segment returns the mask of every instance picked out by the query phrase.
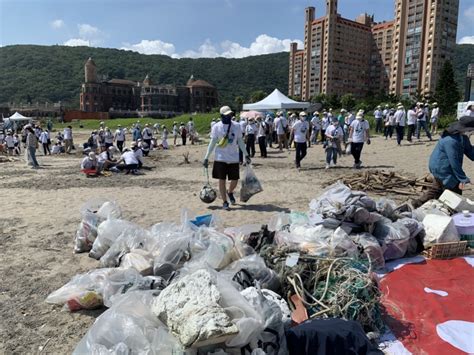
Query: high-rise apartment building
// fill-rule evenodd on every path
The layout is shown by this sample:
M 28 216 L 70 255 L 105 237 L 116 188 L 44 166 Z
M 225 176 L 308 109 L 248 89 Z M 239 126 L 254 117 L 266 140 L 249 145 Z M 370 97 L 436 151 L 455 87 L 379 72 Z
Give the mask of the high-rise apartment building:
M 342 95 L 350 92 L 359 98 L 371 93 L 386 92 L 402 95 L 409 95 L 418 92 L 428 93 L 434 91 L 439 70 L 445 61 L 451 59 L 455 44 L 459 0 L 395 0 L 395 20 L 386 22 L 376 23 L 373 17 L 366 14 L 360 15 L 354 20 L 343 18 L 337 11 L 337 0 L 326 0 L 326 15 L 315 19 L 315 7 L 305 8 L 305 26 L 304 48 L 298 51 L 296 43 L 291 44 L 290 52 L 289 94 L 307 100 L 320 93 Z

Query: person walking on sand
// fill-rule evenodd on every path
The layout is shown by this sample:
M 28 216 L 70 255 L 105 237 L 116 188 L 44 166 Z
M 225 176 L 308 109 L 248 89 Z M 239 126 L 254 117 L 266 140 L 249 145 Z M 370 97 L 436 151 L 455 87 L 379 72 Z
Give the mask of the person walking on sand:
M 295 165 L 297 169 L 301 169 L 301 162 L 305 157 L 307 153 L 307 142 L 309 139 L 309 124 L 306 119 L 308 115 L 303 111 L 299 113 L 299 119 L 293 124 L 291 133 L 294 139 L 296 151 L 295 156 Z
M 260 152 L 260 156 L 263 158 L 267 158 L 267 144 L 268 126 L 266 122 L 259 116 L 257 118 L 257 138 Z
M 123 150 L 126 137 L 125 138 L 125 133 L 121 125 L 118 125 L 117 128 L 116 132 L 115 130 L 115 134 L 114 138 L 118 149 L 119 150 L 121 154 Z
M 246 164 L 250 164 L 251 160 L 247 153 L 242 137 L 242 133 L 239 123 L 232 121 L 232 117 L 233 113 L 229 106 L 224 106 L 220 108 L 221 120 L 214 125 L 211 132 L 211 139 L 205 156 L 203 161 L 203 165 L 207 170 L 210 156 L 215 148 L 215 159 L 213 164 L 212 177 L 219 180 L 219 190 L 223 203 L 223 210 L 230 210 L 229 202 L 234 205 L 236 202 L 234 192 L 239 180 L 239 149 L 245 157 Z M 229 190 L 226 189 L 226 179 L 230 180 Z
M 327 129 L 325 133 L 326 137 L 327 144 L 326 151 L 326 169 L 335 166 L 337 163 L 337 158 L 339 154 L 339 147 L 344 138 L 344 133 L 342 128 L 337 118 L 333 118 L 331 125 Z
M 381 109 L 381 106 L 379 105 L 374 112 L 374 116 L 376 123 L 375 133 L 382 133 L 383 121 L 383 113 Z
M 71 152 L 73 142 L 72 127 L 73 126 L 68 126 L 64 129 L 63 134 L 65 146 L 65 150 L 67 154 L 70 154 Z
M 313 144 L 317 145 L 318 143 L 318 135 L 320 134 L 321 128 L 321 122 L 319 116 L 319 112 L 317 111 L 316 110 L 313 114 L 313 116 L 310 122 L 312 127 L 312 132 L 310 138 Z
M 433 108 L 431 112 L 430 125 L 431 123 L 431 135 L 435 135 L 438 134 L 438 128 L 439 112 L 439 108 L 437 102 L 433 103 Z
M 412 142 L 412 138 L 415 132 L 416 128 L 417 117 L 416 110 L 416 104 L 414 104 L 407 112 L 406 122 L 407 124 L 407 141 L 411 143 Z
M 398 105 L 397 110 L 394 115 L 395 121 L 395 125 L 397 138 L 397 142 L 398 146 L 400 146 L 403 139 L 406 120 L 406 115 L 405 110 L 403 105 Z
M 281 111 L 279 111 L 278 110 L 276 119 L 274 121 L 274 126 L 277 134 L 278 140 L 278 145 L 279 151 L 282 151 L 283 149 L 284 148 L 289 150 L 287 137 L 286 133 L 288 129 L 288 124 L 287 119 L 286 119 Z
M 179 134 L 179 130 L 177 122 L 173 122 L 172 130 L 173 138 L 173 143 L 175 147 L 177 144 L 177 139 Z
M 194 122 L 192 117 L 190 117 L 188 122 L 187 125 L 187 129 L 189 134 L 189 138 L 192 146 L 195 142 L 195 135 L 196 135 Z
M 417 119 L 416 136 L 418 140 L 420 140 L 421 130 L 423 129 L 425 132 L 430 141 L 432 141 L 432 138 L 430 133 L 428 129 L 426 120 L 427 118 L 427 113 L 421 102 L 417 106 L 417 112 L 416 110 L 417 115 Z
M 245 129 L 246 145 L 247 154 L 253 158 L 255 155 L 255 143 L 256 139 L 255 139 L 257 131 L 257 127 L 255 124 L 254 118 L 250 118 L 248 123 Z
M 351 153 L 354 159 L 354 169 L 361 169 L 362 162 L 360 159 L 362 150 L 365 142 L 370 143 L 369 129 L 370 129 L 369 123 L 364 119 L 363 112 L 359 111 L 356 116 L 356 119 L 352 123 L 350 127 L 349 137 L 349 141 L 351 144 Z
M 43 130 L 40 135 L 40 136 L 39 140 L 42 145 L 44 154 L 45 156 L 49 154 L 50 156 L 51 154 L 50 147 L 49 147 L 51 143 L 49 133 L 47 130 Z
M 146 126 L 145 127 L 142 132 L 142 138 L 145 143 L 151 148 L 151 141 L 153 137 L 153 132 L 148 123 L 144 125 Z
M 26 142 L 26 146 L 29 158 L 31 161 L 33 170 L 34 169 L 38 169 L 39 165 L 36 158 L 36 151 L 38 147 L 38 141 L 35 134 L 34 130 L 30 127 L 26 128 L 27 133 Z
M 180 123 L 180 127 L 179 129 L 182 141 L 182 145 L 185 146 L 186 144 L 187 135 L 187 131 L 186 127 L 183 122 Z

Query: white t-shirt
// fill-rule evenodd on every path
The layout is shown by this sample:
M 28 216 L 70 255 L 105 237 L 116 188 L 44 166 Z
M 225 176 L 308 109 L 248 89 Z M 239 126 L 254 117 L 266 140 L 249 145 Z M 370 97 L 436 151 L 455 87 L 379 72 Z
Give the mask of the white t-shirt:
M 266 135 L 265 130 L 267 125 L 268 124 L 262 121 L 259 123 L 258 124 L 257 132 L 257 137 L 265 137 Z
M 126 151 L 128 152 L 124 152 L 121 157 L 127 165 L 133 164 L 137 164 L 139 163 L 137 158 L 136 157 L 134 152 L 132 151 Z
M 105 152 L 100 153 L 98 157 L 98 161 L 99 163 L 103 163 L 108 160 L 107 151 L 103 151 Z
M 297 143 L 305 143 L 306 141 L 306 136 L 309 129 L 309 125 L 307 121 L 305 121 L 299 120 L 294 123 L 292 127 L 294 134 L 294 141 Z
M 394 115 L 395 121 L 395 123 L 399 125 L 400 126 L 405 126 L 406 116 L 405 111 L 403 110 L 397 110 Z
M 337 138 L 340 140 L 342 140 L 344 134 L 342 128 L 338 125 L 337 127 L 332 124 L 326 129 L 325 134 L 335 138 Z M 337 143 L 334 139 L 333 141 L 330 141 L 331 147 L 336 148 L 337 148 Z
M 111 131 L 106 131 L 104 136 L 105 142 L 105 143 L 110 144 L 114 143 L 113 142 L 114 137 Z
M 124 129 L 117 129 L 115 133 L 115 139 L 118 141 L 124 141 L 125 139 L 125 134 L 123 130 Z
M 96 160 L 92 160 L 88 158 L 90 157 L 85 157 L 82 161 L 81 165 L 81 169 L 92 169 L 96 167 Z
M 325 130 L 329 127 L 330 123 L 330 117 L 328 116 L 323 116 L 322 121 L 322 129 Z
M 223 147 L 216 146 L 215 153 L 215 161 L 218 161 L 228 163 L 239 163 L 239 154 L 238 139 L 242 137 L 242 132 L 239 124 L 231 120 L 231 126 L 229 131 L 227 144 Z M 213 127 L 211 131 L 211 139 L 216 139 L 218 144 L 224 136 L 225 138 L 229 126 L 221 122 L 217 122 Z
M 65 128 L 63 132 L 63 135 L 65 140 L 69 140 L 72 139 L 72 130 L 68 128 Z
M 411 109 L 407 111 L 407 125 L 415 125 L 416 123 L 417 118 L 417 114 L 416 114 L 415 110 Z
M 321 128 L 321 124 L 320 120 L 318 116 L 313 116 L 311 120 L 312 128 L 313 126 L 314 130 L 320 130 Z
M 285 128 L 286 128 L 288 124 L 286 118 L 282 116 L 278 117 L 277 117 L 274 122 L 274 125 L 276 129 L 276 133 L 279 135 L 285 134 Z
M 189 133 L 194 133 L 194 123 L 193 121 L 189 121 L 187 125 L 188 125 L 188 129 Z
M 14 137 L 9 135 L 7 135 L 4 139 L 7 147 L 9 148 L 13 148 L 14 146 Z
M 255 134 L 256 132 L 256 127 L 254 123 L 253 123 L 246 125 L 245 131 L 246 135 Z
M 439 109 L 437 106 L 435 109 L 434 107 L 431 113 L 431 118 L 438 118 L 439 113 Z
M 247 123 L 244 119 L 241 119 L 238 124 L 240 125 L 241 132 L 244 133 L 246 129 Z
M 377 118 L 382 118 L 382 111 L 381 111 L 377 109 L 377 110 L 374 111 L 374 117 Z
M 51 153 L 54 154 L 59 154 L 61 151 L 61 146 L 59 145 L 53 145 L 51 149 Z
M 143 139 L 147 139 L 147 140 L 152 138 L 152 134 L 151 130 L 147 127 L 145 128 L 144 128 L 142 133 Z
M 352 142 L 355 143 L 363 143 L 365 140 L 365 131 L 370 129 L 368 128 L 370 128 L 368 121 L 364 120 L 360 120 L 356 119 L 351 124 L 351 128 L 353 129 L 352 138 Z

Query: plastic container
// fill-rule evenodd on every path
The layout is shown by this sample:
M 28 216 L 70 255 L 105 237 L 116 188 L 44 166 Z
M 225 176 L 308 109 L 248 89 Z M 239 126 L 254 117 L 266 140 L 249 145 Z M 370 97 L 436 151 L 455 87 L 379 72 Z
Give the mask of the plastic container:
M 458 232 L 460 236 L 460 241 L 467 240 L 469 248 L 474 248 L 474 213 L 470 213 L 469 211 L 464 211 L 461 213 L 459 213 L 453 216 L 454 223 Z

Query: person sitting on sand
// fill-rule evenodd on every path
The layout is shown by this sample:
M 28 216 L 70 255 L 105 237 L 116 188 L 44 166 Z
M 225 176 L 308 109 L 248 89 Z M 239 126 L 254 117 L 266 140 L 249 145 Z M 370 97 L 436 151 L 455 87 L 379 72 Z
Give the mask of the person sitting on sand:
M 125 171 L 125 174 L 138 174 L 139 162 L 133 151 L 127 148 L 125 148 L 121 156 L 121 159 L 116 163 L 119 164 L 124 163 L 123 167 Z M 134 143 L 132 143 L 133 147 Z
M 138 146 L 134 141 L 131 145 L 131 148 L 138 162 L 137 163 L 139 168 L 141 168 L 143 165 L 143 155 L 144 157 L 143 149 Z
M 115 153 L 117 149 L 113 146 L 109 146 L 107 150 L 99 154 L 98 161 L 98 172 L 100 172 L 103 170 L 108 170 L 116 165 L 116 159 L 113 158 L 113 153 Z
M 96 156 L 94 152 L 89 152 L 88 156 L 87 156 L 82 160 L 81 167 L 81 171 L 85 173 L 87 177 L 91 176 L 95 176 L 97 175 L 98 163 Z
M 63 147 L 61 145 L 59 141 L 58 140 L 55 144 L 55 145 L 52 146 L 51 150 L 51 154 L 59 154 L 63 152 Z

